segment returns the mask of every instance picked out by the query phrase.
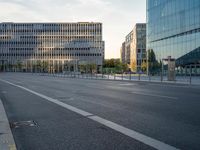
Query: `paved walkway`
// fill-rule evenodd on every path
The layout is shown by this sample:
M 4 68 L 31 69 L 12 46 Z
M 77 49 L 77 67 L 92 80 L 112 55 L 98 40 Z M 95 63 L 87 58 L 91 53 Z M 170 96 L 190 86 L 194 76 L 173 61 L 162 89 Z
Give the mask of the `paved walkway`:
M 0 150 L 16 150 L 16 147 L 15 142 L 13 138 L 13 137 L 9 124 L 4 108 L 2 102 L 0 98 Z

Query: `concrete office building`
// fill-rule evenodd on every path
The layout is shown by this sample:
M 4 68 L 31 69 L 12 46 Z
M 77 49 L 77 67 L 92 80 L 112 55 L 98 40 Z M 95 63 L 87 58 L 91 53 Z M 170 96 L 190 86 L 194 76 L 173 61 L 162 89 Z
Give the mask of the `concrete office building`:
M 191 65 L 194 72 L 200 72 L 199 66 L 200 62 L 200 0 L 147 0 L 147 44 L 148 50 L 152 50 L 155 54 L 157 62 L 160 62 L 169 56 L 175 60 L 175 64 L 178 71 L 184 72 L 186 67 Z
M 125 49 L 126 51 L 125 46 L 125 42 L 123 42 L 120 50 L 120 61 L 125 64 Z
M 142 69 L 141 66 L 143 62 L 146 63 L 146 24 L 144 23 L 137 23 L 132 31 L 126 36 L 125 43 L 125 63 L 127 63 L 128 64 L 130 69 L 135 72 L 139 72 L 143 70 Z
M 2 69 L 15 71 L 19 64 L 23 70 L 30 71 L 36 71 L 37 65 L 44 65 L 47 71 L 51 72 L 74 71 L 78 71 L 80 65 L 85 64 L 95 64 L 100 72 L 103 63 L 104 57 L 104 42 L 102 39 L 102 24 L 100 23 L 87 22 L 73 23 L 16 23 L 9 22 L 5 23 L 0 23 L 0 61 L 1 71 Z
M 146 24 L 144 23 L 137 23 L 134 28 L 133 30 L 132 43 L 130 54 L 131 57 L 130 58 L 131 70 L 137 72 L 138 72 L 142 71 L 142 67 L 141 69 L 142 63 L 146 63 Z
M 131 63 L 130 59 L 131 57 L 130 53 L 131 55 L 131 47 L 133 36 L 133 31 L 132 31 L 126 36 L 125 41 L 125 63 L 129 65 L 130 67 L 130 61 Z

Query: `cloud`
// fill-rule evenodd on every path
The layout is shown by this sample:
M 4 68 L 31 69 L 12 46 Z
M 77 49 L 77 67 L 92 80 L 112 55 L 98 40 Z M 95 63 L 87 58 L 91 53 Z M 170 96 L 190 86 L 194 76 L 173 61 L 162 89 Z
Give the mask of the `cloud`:
M 77 22 L 84 21 L 102 22 L 104 31 L 104 39 L 106 43 L 106 57 L 119 57 L 119 50 L 122 43 L 125 37 L 133 27 L 136 22 L 145 22 L 145 6 L 142 8 L 145 4 L 145 0 L 139 0 L 144 2 L 138 2 L 138 0 L 128 0 L 124 1 L 118 0 L 55 0 L 0 0 L 0 20 L 4 22 L 66 22 Z

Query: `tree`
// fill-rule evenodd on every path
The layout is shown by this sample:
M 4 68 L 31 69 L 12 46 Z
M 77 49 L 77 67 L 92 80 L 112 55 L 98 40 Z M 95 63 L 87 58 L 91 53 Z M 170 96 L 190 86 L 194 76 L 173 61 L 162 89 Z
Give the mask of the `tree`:
M 149 72 L 154 74 L 155 73 L 158 71 L 159 71 L 160 67 L 160 65 L 158 61 L 157 62 L 156 57 L 154 52 L 151 48 L 149 51 L 148 49 L 148 64 Z
M 122 63 L 122 68 L 123 72 L 125 72 L 129 70 L 129 69 L 127 64 Z
M 113 59 L 106 59 L 108 60 L 104 60 L 104 64 L 103 67 L 106 68 L 114 68 L 115 66 L 115 60 Z
M 147 70 L 147 62 L 145 61 L 143 61 L 141 65 L 141 70 L 144 72 L 148 71 Z
M 104 72 L 109 73 L 119 73 L 123 72 L 128 71 L 128 66 L 127 64 L 123 64 L 120 60 L 121 59 L 108 59 L 104 61 L 104 63 L 103 68 Z
M 90 64 L 90 72 L 93 73 L 97 72 L 97 68 L 96 64 Z
M 16 66 L 18 71 L 21 71 L 22 70 L 22 66 L 23 66 L 21 61 L 18 60 Z
M 79 67 L 81 73 L 85 73 L 86 71 L 86 65 L 82 64 L 80 64 Z
M 136 61 L 132 61 L 131 64 L 131 71 L 132 71 L 136 72 L 137 70 L 137 66 Z
M 117 66 L 115 68 L 117 73 L 122 73 L 128 71 L 128 65 L 121 62 L 118 62 Z
M 48 72 L 48 68 L 49 64 L 48 61 L 43 61 L 42 64 L 42 71 L 44 72 Z
M 36 61 L 36 65 L 37 73 L 38 71 L 41 72 L 42 66 L 42 62 L 39 60 Z

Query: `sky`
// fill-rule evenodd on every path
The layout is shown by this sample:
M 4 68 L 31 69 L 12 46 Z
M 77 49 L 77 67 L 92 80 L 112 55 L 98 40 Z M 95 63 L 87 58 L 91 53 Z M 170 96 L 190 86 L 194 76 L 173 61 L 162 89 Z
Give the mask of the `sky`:
M 0 0 L 0 22 L 103 22 L 103 39 L 105 42 L 105 58 L 120 58 L 120 48 L 122 43 L 125 39 L 125 37 L 133 28 L 136 23 L 142 23 L 146 22 L 146 0 Z

